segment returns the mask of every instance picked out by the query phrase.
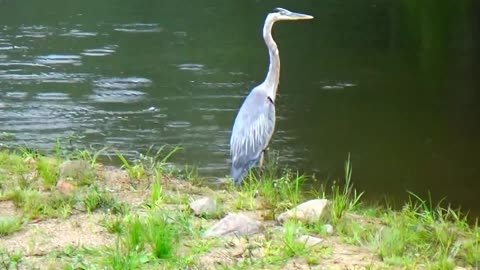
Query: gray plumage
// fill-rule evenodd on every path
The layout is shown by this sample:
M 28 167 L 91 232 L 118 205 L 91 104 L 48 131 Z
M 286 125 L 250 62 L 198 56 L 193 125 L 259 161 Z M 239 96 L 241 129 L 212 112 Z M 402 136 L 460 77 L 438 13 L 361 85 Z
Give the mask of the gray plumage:
M 283 20 L 289 20 L 312 19 L 312 16 L 298 13 L 291 12 L 285 9 L 277 8 L 273 12 L 268 14 L 263 27 L 263 36 L 269 52 L 270 62 L 269 69 L 265 81 L 253 89 L 246 98 L 241 107 L 236 117 L 233 127 L 230 142 L 230 150 L 232 162 L 231 170 L 230 174 L 236 184 L 240 184 L 243 178 L 250 168 L 261 163 L 263 156 L 263 152 L 266 148 L 273 134 L 275 125 L 275 108 L 274 103 L 279 82 L 280 68 L 280 61 L 278 48 L 271 35 L 273 25 L 276 21 Z

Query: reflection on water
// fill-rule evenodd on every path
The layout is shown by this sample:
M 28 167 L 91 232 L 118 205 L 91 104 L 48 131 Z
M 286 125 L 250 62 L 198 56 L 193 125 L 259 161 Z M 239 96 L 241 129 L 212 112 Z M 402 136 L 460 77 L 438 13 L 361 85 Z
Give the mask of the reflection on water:
M 261 38 L 261 25 L 270 3 L 262 1 L 207 1 L 209 5 L 199 2 L 125 1 L 120 3 L 80 1 L 71 6 L 52 0 L 50 4 L 33 1 L 0 1 L 0 131 L 16 134 L 12 144 L 52 149 L 57 138 L 72 138 L 75 145 L 97 149 L 108 146 L 111 154 L 120 151 L 132 158 L 152 145 L 179 144 L 185 149 L 174 157 L 174 162 L 198 165 L 202 174 L 209 176 L 224 176 L 228 171 L 228 144 L 231 126 L 237 110 L 249 90 L 264 79 L 268 65 L 266 51 Z M 306 23 L 281 22 L 274 30 L 282 59 L 282 74 L 277 105 L 277 128 L 271 148 L 280 151 L 280 163 L 330 181 L 341 176 L 342 165 L 347 153 L 351 152 L 356 186 L 372 198 L 403 198 L 407 189 L 424 196 L 429 189 L 435 195 L 480 212 L 478 153 L 480 149 L 480 99 L 478 89 L 478 28 L 474 9 L 465 4 L 446 6 L 439 4 L 432 10 L 424 7 L 421 1 L 352 1 L 326 1 L 310 4 L 306 1 L 296 1 L 290 8 L 313 14 L 316 20 Z

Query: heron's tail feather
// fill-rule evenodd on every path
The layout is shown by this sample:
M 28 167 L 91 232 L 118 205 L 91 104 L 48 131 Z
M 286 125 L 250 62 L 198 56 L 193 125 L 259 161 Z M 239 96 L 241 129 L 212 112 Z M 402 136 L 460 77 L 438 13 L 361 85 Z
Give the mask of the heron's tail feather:
M 249 169 L 259 164 L 259 158 L 256 159 L 252 160 L 251 160 L 246 164 L 242 164 L 240 165 L 236 164 L 232 164 L 230 176 L 234 179 L 235 184 L 239 185 L 240 184 L 247 173 Z
M 246 174 L 249 168 L 250 167 L 238 167 L 232 166 L 230 174 L 233 179 L 235 183 L 235 184 L 239 185 L 242 181 Z

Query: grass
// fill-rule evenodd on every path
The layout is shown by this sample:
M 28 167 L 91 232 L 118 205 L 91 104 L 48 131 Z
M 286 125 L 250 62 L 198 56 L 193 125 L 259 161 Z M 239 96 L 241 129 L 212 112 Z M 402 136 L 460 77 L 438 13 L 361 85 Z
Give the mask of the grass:
M 251 171 L 242 182 L 237 199 L 235 203 L 237 209 L 269 209 L 268 218 L 275 219 L 276 215 L 298 204 L 304 200 L 303 185 L 306 179 L 306 177 L 297 173 L 293 173 L 289 170 L 284 170 L 283 172 L 279 172 L 276 166 L 276 155 L 273 153 L 267 160 L 266 168 L 259 174 Z M 236 187 L 232 184 L 229 190 L 236 190 Z
M 334 182 L 331 189 L 331 210 L 330 210 L 332 222 L 335 224 L 341 219 L 345 212 L 350 211 L 354 211 L 357 206 L 359 205 L 363 192 L 358 193 L 353 187 L 352 179 L 352 171 L 353 169 L 350 160 L 350 155 L 348 155 L 345 165 L 344 169 L 345 173 L 345 182 L 343 188 L 338 185 Z
M 297 256 L 305 254 L 308 250 L 306 243 L 298 240 L 298 238 L 302 229 L 302 224 L 298 221 L 295 220 L 291 221 L 287 221 L 284 225 L 284 235 L 283 242 L 285 246 L 283 250 L 285 255 L 289 257 Z
M 22 222 L 21 218 L 17 217 L 0 217 L 0 236 L 6 236 L 16 232 L 20 230 L 22 223 Z
M 21 262 L 23 258 L 23 253 L 19 251 L 9 252 L 5 251 L 7 250 L 0 249 L 0 269 L 19 269 L 19 265 Z
M 123 165 L 122 167 L 127 171 L 129 176 L 132 181 L 137 181 L 142 179 L 151 177 L 155 171 L 165 172 L 168 159 L 175 153 L 181 149 L 181 148 L 177 146 L 173 147 L 169 152 L 164 153 L 167 149 L 166 145 L 160 147 L 152 156 L 153 149 L 153 145 L 147 150 L 146 154 L 140 154 L 139 158 L 133 161 L 129 162 L 123 154 L 119 153 L 116 154 L 119 159 Z
M 45 188 L 52 189 L 54 188 L 57 182 L 58 170 L 59 164 L 58 160 L 52 158 L 42 157 L 37 160 L 37 170 L 40 177 L 41 177 L 42 183 Z
M 363 201 L 363 192 L 358 192 L 353 185 L 353 167 L 348 156 L 345 165 L 345 176 L 330 186 L 321 190 L 316 197 L 326 198 L 330 201 L 329 216 L 311 225 L 298 221 L 288 221 L 279 228 L 272 221 L 279 214 L 313 197 L 305 192 L 305 184 L 312 181 L 308 176 L 287 170 L 279 170 L 275 158 L 269 158 L 265 169 L 251 172 L 239 188 L 231 184 L 226 190 L 212 190 L 203 186 L 194 186 L 202 182 L 195 169 L 173 170 L 167 161 L 178 148 L 169 151 L 164 147 L 155 152 L 152 148 L 135 160 L 129 161 L 119 153 L 117 157 L 122 161 L 127 185 L 105 186 L 108 182 L 96 170 L 86 182 L 77 173 L 69 176 L 75 185 L 72 191 L 63 193 L 56 189 L 60 165 L 65 160 L 86 160 L 89 168 L 98 169 L 97 161 L 103 149 L 92 154 L 85 150 L 69 152 L 57 144 L 54 158 L 46 157 L 31 149 L 23 148 L 19 151 L 0 151 L 0 208 L 5 200 L 15 207 L 15 217 L 0 219 L 0 249 L 5 238 L 21 236 L 16 232 L 31 230 L 31 226 L 23 226 L 34 220 L 41 226 L 43 220 L 55 218 L 59 224 L 81 213 L 89 217 L 101 217 L 96 219 L 85 218 L 78 222 L 101 226 L 96 233 L 109 234 L 113 242 L 103 246 L 84 246 L 80 243 L 60 247 L 39 260 L 50 257 L 63 262 L 63 269 L 191 269 L 215 267 L 222 269 L 283 269 L 288 263 L 329 266 L 329 262 L 336 261 L 346 268 L 361 266 L 369 269 L 400 268 L 452 269 L 457 266 L 474 269 L 480 267 L 480 231 L 478 223 L 469 223 L 466 216 L 459 211 L 437 204 L 410 193 L 410 199 L 400 211 L 385 206 L 371 205 Z M 267 230 L 254 236 L 226 238 L 204 238 L 203 233 L 222 217 L 223 212 L 241 212 L 264 220 Z M 214 198 L 221 209 L 220 214 L 195 217 L 188 209 L 188 203 L 194 199 L 206 195 Z M 10 250 L 0 250 L 0 269 L 29 269 L 31 258 Z M 373 258 L 371 263 L 348 256 L 343 258 L 341 254 L 353 247 L 356 252 L 363 252 Z M 315 246 L 309 246 L 298 238 L 303 234 L 323 238 L 325 242 Z M 187 181 L 177 181 L 178 176 Z M 135 197 L 132 203 L 127 197 Z M 34 247 L 39 244 L 34 242 L 30 245 Z M 333 232 L 326 230 L 333 226 Z

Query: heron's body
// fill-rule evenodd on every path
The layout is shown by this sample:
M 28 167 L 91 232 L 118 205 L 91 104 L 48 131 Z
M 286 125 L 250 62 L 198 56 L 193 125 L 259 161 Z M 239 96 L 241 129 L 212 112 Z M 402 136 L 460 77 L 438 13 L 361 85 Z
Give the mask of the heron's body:
M 236 117 L 233 128 L 230 143 L 230 151 L 232 159 L 231 176 L 237 184 L 241 183 L 243 178 L 250 168 L 258 164 L 261 160 L 263 156 L 263 152 L 266 148 L 273 134 L 275 125 L 275 108 L 274 103 L 279 82 L 280 68 L 280 61 L 278 48 L 271 35 L 271 31 L 274 23 L 279 20 L 289 20 L 312 19 L 312 16 L 291 12 L 284 9 L 278 8 L 272 13 L 268 14 L 263 29 L 263 37 L 268 48 L 270 60 L 269 69 L 265 81 L 253 89 L 246 98 L 239 111 Z

